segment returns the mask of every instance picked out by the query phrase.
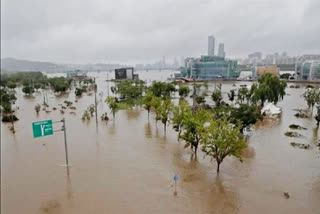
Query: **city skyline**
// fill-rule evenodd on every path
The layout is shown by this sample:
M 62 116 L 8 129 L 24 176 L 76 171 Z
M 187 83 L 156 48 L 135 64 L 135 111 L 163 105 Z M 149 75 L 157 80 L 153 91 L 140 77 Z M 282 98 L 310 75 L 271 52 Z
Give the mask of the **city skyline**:
M 19 59 L 65 63 L 125 63 L 132 64 L 153 62 L 164 56 L 170 59 L 182 56 L 198 56 L 207 54 L 207 35 L 213 35 L 218 38 L 222 38 L 228 58 L 245 58 L 250 53 L 257 51 L 272 53 L 284 50 L 290 55 L 320 54 L 319 23 L 320 15 L 317 10 L 320 5 L 318 0 L 300 1 L 296 0 L 292 1 L 286 0 L 278 1 L 272 0 L 256 1 L 250 0 L 240 1 L 230 0 L 223 3 L 216 1 L 174 1 L 168 6 L 167 2 L 161 1 L 141 1 L 138 6 L 130 1 L 77 1 L 55 1 L 37 0 L 32 4 L 15 0 L 3 0 L 1 10 L 1 58 L 12 57 Z M 217 39 L 216 46 L 221 42 Z

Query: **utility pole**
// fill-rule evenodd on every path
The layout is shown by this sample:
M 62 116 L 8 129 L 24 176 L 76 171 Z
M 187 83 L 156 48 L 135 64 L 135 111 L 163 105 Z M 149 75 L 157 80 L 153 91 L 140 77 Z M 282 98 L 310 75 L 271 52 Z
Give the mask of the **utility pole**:
M 195 75 L 193 74 L 192 65 L 192 61 L 191 64 L 191 74 L 193 78 L 193 102 L 192 113 L 195 113 L 196 107 L 196 99 L 195 101 L 196 97 L 196 86 Z
M 68 148 L 67 144 L 66 131 L 66 125 L 65 118 L 64 118 L 60 121 L 63 123 L 63 127 L 62 128 L 64 132 L 65 149 L 66 159 L 66 163 L 67 167 L 69 165 L 68 162 L 69 164 L 68 157 Z
M 98 122 L 97 116 L 98 118 L 97 113 L 97 99 L 96 95 L 97 89 L 96 79 L 94 77 L 94 84 L 95 98 L 95 112 L 96 120 L 96 125 Z

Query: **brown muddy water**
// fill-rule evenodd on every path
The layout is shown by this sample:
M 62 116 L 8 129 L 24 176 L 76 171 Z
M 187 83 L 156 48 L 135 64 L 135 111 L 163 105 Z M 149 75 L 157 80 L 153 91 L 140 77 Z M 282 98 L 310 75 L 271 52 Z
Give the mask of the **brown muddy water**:
M 288 95 L 277 105 L 284 110 L 280 120 L 263 122 L 256 125 L 248 142 L 248 148 L 244 153 L 243 162 L 229 157 L 223 162 L 220 175 L 215 173 L 216 165 L 200 152 L 196 160 L 189 149 L 183 149 L 184 142 L 177 142 L 177 134 L 169 127 L 165 137 L 162 123 L 156 124 L 152 113 L 148 123 L 147 112 L 141 108 L 119 111 L 116 115 L 115 121 L 102 122 L 100 118 L 97 126 L 93 117 L 88 123 L 81 120 L 82 113 L 94 100 L 94 96 L 84 95 L 74 105 L 76 110 L 67 110 L 62 116 L 59 105 L 65 100 L 75 101 L 74 91 L 58 98 L 49 92 L 50 113 L 41 111 L 38 116 L 34 110 L 35 104 L 42 103 L 42 94 L 37 92 L 33 98 L 24 98 L 20 88 L 17 93 L 18 99 L 16 103 L 19 108 L 17 115 L 20 120 L 14 124 L 17 132 L 13 135 L 9 130 L 9 124 L 1 124 L 1 210 L 3 214 L 34 213 L 66 213 L 70 214 L 107 213 L 242 213 L 250 214 L 261 213 L 320 213 L 320 151 L 315 145 L 318 135 L 314 119 L 296 119 L 294 108 L 305 108 L 306 104 L 300 96 L 304 90 L 287 88 Z M 66 117 L 70 167 L 63 166 L 65 160 L 63 132 L 57 132 L 50 136 L 34 139 L 32 135 L 32 122 L 50 119 L 56 121 Z M 89 73 L 97 78 L 98 85 L 99 115 L 108 109 L 104 102 L 108 86 L 106 73 Z M 293 123 L 298 124 L 308 129 L 299 131 L 304 137 L 298 138 L 285 137 L 284 133 L 290 130 L 288 126 Z M 153 79 L 165 80 L 171 73 L 142 72 L 139 76 L 149 82 Z M 310 150 L 294 148 L 289 144 L 293 141 L 312 145 Z M 230 83 L 224 83 L 222 87 L 225 96 L 227 91 L 235 87 Z M 173 178 L 176 173 L 180 176 L 175 189 L 173 183 Z M 284 192 L 289 192 L 289 200 L 284 196 Z M 58 129 L 62 126 L 57 123 L 53 128 Z M 53 112 L 52 108 L 57 106 L 58 110 Z M 112 78 L 110 73 L 108 79 Z

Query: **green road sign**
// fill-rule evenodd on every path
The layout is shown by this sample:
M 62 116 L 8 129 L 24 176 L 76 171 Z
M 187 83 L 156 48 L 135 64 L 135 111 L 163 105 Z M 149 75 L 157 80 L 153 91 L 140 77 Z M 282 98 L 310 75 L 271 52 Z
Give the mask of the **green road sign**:
M 47 120 L 45 121 L 40 121 L 32 123 L 33 130 L 33 134 L 34 138 L 41 137 L 49 135 L 53 135 L 53 131 L 52 120 Z

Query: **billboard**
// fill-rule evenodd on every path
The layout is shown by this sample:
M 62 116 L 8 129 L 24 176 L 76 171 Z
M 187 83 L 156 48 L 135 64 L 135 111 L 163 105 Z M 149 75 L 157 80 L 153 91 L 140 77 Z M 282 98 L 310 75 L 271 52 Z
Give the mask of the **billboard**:
M 130 68 L 125 68 L 115 69 L 115 79 L 133 79 L 134 75 L 133 73 L 133 69 L 132 67 Z

